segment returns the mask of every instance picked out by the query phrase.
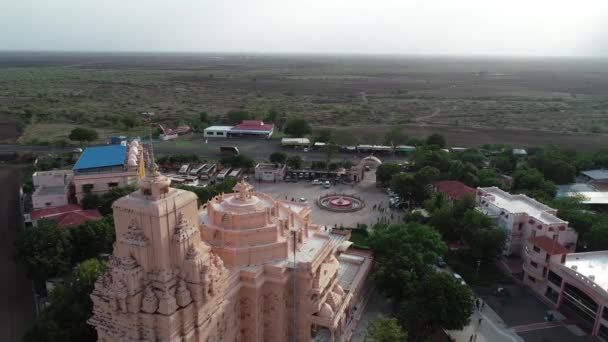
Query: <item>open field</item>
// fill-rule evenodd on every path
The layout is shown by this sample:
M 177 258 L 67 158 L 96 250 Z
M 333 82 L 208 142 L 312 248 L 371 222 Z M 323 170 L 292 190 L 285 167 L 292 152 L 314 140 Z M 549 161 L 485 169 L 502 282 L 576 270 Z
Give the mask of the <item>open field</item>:
M 518 58 L 387 57 L 263 55 L 144 54 L 22 53 L 0 53 L 0 122 L 27 124 L 26 136 L 19 141 L 25 144 L 35 137 L 52 141 L 65 136 L 65 128 L 81 124 L 98 129 L 103 136 L 120 132 L 140 132 L 140 112 L 149 111 L 157 112 L 156 120 L 170 127 L 196 119 L 200 112 L 208 112 L 214 124 L 220 122 L 229 110 L 245 110 L 263 119 L 269 110 L 306 117 L 316 126 L 341 127 L 389 127 L 400 124 L 413 132 L 422 131 L 479 129 L 499 132 L 508 128 L 512 133 L 520 129 L 541 131 L 542 143 L 556 142 L 542 137 L 551 132 L 580 133 L 588 138 L 588 133 L 598 134 L 600 141 L 608 132 L 608 61 L 596 59 Z M 513 135 L 514 139 L 537 139 L 538 133 L 524 131 Z M 14 140 L 16 129 L 0 130 L 0 140 Z M 61 124 L 64 129 L 53 132 L 47 131 L 48 124 Z

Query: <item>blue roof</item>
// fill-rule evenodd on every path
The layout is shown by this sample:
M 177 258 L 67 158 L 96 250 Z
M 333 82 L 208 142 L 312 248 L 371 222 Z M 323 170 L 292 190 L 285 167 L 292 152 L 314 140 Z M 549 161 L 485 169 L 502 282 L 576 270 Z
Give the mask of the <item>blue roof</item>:
M 117 145 L 107 145 L 109 146 L 92 147 L 86 148 L 72 169 L 77 170 L 124 165 L 127 150 L 127 146 Z

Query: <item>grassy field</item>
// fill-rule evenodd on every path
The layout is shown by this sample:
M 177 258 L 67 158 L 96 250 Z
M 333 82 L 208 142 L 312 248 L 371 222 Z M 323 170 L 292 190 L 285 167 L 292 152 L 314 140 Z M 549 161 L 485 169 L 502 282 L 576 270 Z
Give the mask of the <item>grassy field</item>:
M 421 127 L 480 128 L 579 133 L 608 134 L 608 62 L 595 60 L 539 59 L 499 59 L 332 57 L 321 56 L 151 55 L 36 54 L 25 56 L 14 53 L 0 54 L 0 122 L 14 122 L 27 128 L 21 142 L 42 139 L 52 141 L 63 138 L 72 126 L 83 125 L 97 129 L 102 137 L 121 132 L 142 132 L 140 112 L 151 111 L 157 113 L 155 120 L 170 127 L 195 120 L 201 112 L 208 112 L 213 124 L 221 123 L 229 110 L 245 110 L 262 119 L 269 110 L 306 117 L 313 125 L 342 128 L 371 126 L 380 130 L 397 125 L 417 129 Z M 14 133 L 6 133 L 2 139 L 13 139 Z

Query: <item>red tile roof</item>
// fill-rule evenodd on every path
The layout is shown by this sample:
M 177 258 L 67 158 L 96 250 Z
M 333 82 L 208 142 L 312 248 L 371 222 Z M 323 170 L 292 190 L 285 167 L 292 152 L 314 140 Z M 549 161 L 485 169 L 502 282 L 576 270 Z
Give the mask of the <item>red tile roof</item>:
M 44 218 L 50 219 L 56 221 L 59 227 L 71 227 L 80 225 L 90 220 L 99 220 L 103 217 L 97 209 L 83 210 L 79 205 L 73 204 L 68 204 L 60 207 L 52 208 L 38 209 L 31 212 L 30 214 L 32 221 L 37 221 Z
M 259 120 L 243 120 L 241 123 L 233 127 L 232 130 L 242 130 L 263 131 L 269 131 L 273 130 L 274 126 L 273 124 L 265 124 L 263 121 Z
M 552 239 L 547 236 L 538 236 L 534 237 L 531 237 L 527 240 L 534 245 L 545 251 L 550 255 L 565 254 L 569 252 L 569 250 L 558 242 Z
M 468 193 L 474 197 L 476 194 L 476 190 L 459 181 L 454 181 L 449 180 L 445 181 L 436 181 L 431 183 L 437 190 L 453 200 L 459 200 Z

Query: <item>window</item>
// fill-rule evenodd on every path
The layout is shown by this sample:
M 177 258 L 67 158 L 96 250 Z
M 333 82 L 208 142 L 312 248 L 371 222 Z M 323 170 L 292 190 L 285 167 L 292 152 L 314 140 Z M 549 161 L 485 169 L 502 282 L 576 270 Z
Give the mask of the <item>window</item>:
M 214 135 L 215 133 L 211 131 L 209 131 L 208 130 L 207 135 Z
M 119 187 L 117 186 L 120 185 L 116 182 L 110 182 L 112 183 L 108 183 L 108 187 L 111 188 Z
M 94 187 L 94 185 L 92 184 L 85 184 L 83 185 L 82 186 L 82 191 L 85 193 L 91 193 L 91 192 Z
M 598 332 L 598 336 L 606 340 L 608 340 L 608 328 L 606 325 L 602 324 L 601 324 Z
M 47 206 L 47 207 L 52 205 L 52 203 L 51 202 L 47 202 L 46 201 L 45 206 Z
M 545 261 L 549 261 L 550 257 L 550 254 L 547 254 L 545 258 Z
M 519 223 L 518 228 L 519 231 L 521 231 L 523 226 L 523 223 Z
M 537 268 L 538 266 L 538 264 L 536 262 L 532 261 L 530 263 L 532 267 Z
M 608 306 L 604 307 L 602 315 L 603 319 L 606 319 L 604 320 L 608 321 Z
M 545 276 L 546 278 L 547 272 L 547 268 L 545 267 L 544 266 L 542 274 L 544 278 Z
M 531 276 L 528 276 L 528 280 L 533 283 L 535 283 L 536 279 Z
M 536 253 L 540 253 L 541 251 L 539 247 L 535 245 L 534 244 L 533 249 Z
M 219 135 L 223 136 L 224 134 L 224 132 L 217 132 L 217 135 Z

